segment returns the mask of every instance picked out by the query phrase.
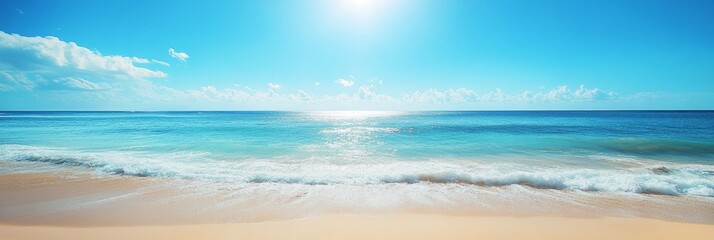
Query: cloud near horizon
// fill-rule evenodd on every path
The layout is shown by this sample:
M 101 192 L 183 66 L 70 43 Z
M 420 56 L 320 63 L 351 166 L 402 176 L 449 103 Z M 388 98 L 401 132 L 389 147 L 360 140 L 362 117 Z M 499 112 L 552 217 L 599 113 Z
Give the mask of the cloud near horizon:
M 318 105 L 331 103 L 350 104 L 387 104 L 391 105 L 414 104 L 422 104 L 426 103 L 440 105 L 448 104 L 457 105 L 465 105 L 477 103 L 498 102 L 530 103 L 537 102 L 545 103 L 552 102 L 576 102 L 606 100 L 612 100 L 617 98 L 617 94 L 611 92 L 607 93 L 597 88 L 587 88 L 583 85 L 576 89 L 571 89 L 566 86 L 559 86 L 549 91 L 541 92 L 526 91 L 519 94 L 508 94 L 499 89 L 481 94 L 477 94 L 474 90 L 464 88 L 439 90 L 433 89 L 404 94 L 401 98 L 378 92 L 373 84 L 358 87 L 355 91 L 318 96 L 299 90 L 283 94 L 279 94 L 272 91 L 272 87 L 267 90 L 261 90 L 248 87 L 240 88 L 227 88 L 219 89 L 213 86 L 207 86 L 197 89 L 184 91 L 172 90 L 171 99 L 181 101 L 200 101 L 208 103 L 224 102 L 235 103 L 269 103 Z
M 338 79 L 334 82 L 344 87 L 350 87 L 354 85 L 354 80 L 342 79 Z
M 210 108 L 220 106 L 224 108 L 254 106 L 280 106 L 307 107 L 318 110 L 323 106 L 341 107 L 366 106 L 380 107 L 389 106 L 396 108 L 407 106 L 470 106 L 474 104 L 493 102 L 532 103 L 577 102 L 607 100 L 617 99 L 617 94 L 613 92 L 606 92 L 598 88 L 586 88 L 583 84 L 576 88 L 570 88 L 566 85 L 558 86 L 551 90 L 538 92 L 528 91 L 516 94 L 509 94 L 499 88 L 481 93 L 469 88 L 451 88 L 440 90 L 435 88 L 407 93 L 403 93 L 401 97 L 378 91 L 383 82 L 374 78 L 365 85 L 356 86 L 353 75 L 346 79 L 340 78 L 334 82 L 348 88 L 341 92 L 318 95 L 299 89 L 279 93 L 272 91 L 284 87 L 279 84 L 268 82 L 266 88 L 237 87 L 221 88 L 209 85 L 195 89 L 181 90 L 159 84 L 150 80 L 169 76 L 164 72 L 137 65 L 146 64 L 170 65 L 159 60 L 115 55 L 107 56 L 72 42 L 66 42 L 52 36 L 42 37 L 26 37 L 0 31 L 0 90 L 7 92 L 51 91 L 57 97 L 74 101 L 124 101 L 131 98 L 136 104 L 157 103 L 173 106 L 194 106 Z M 170 47 L 169 52 L 175 57 L 182 61 L 188 58 L 187 54 L 174 51 Z M 313 86 L 320 85 L 316 81 Z

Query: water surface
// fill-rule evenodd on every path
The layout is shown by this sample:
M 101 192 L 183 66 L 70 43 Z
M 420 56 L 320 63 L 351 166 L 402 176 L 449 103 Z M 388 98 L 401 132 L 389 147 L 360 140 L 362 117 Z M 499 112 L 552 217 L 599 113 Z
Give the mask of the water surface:
M 706 111 L 487 111 L 481 112 L 0 112 L 0 160 L 7 163 L 0 173 L 65 170 L 89 172 L 97 177 L 121 176 L 175 180 L 225 189 L 249 188 L 253 191 L 275 191 L 283 195 L 314 196 L 341 204 L 349 203 L 359 208 L 369 205 L 383 209 L 408 203 L 436 206 L 474 205 L 495 206 L 494 202 L 513 201 L 539 201 L 583 205 L 583 199 L 616 198 L 658 204 L 673 203 L 691 205 L 692 201 L 714 207 L 714 112 Z

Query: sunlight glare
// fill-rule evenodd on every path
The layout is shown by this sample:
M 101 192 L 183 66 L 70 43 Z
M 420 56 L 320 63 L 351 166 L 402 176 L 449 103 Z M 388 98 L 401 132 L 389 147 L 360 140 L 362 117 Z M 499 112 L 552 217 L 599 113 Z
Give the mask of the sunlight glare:
M 360 120 L 377 117 L 388 117 L 395 116 L 403 114 L 403 112 L 393 111 L 316 111 L 314 112 L 310 112 L 311 117 L 316 120 L 347 120 L 349 119 Z
M 336 1 L 337 5 L 337 12 L 341 15 L 348 18 L 353 22 L 372 22 L 386 6 L 388 3 L 387 1 L 371 0 L 340 0 Z

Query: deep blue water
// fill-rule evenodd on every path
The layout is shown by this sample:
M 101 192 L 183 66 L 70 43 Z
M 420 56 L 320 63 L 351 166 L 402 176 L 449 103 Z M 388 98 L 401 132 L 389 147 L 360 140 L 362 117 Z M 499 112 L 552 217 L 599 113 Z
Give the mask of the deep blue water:
M 592 191 L 658 193 L 672 195 L 691 195 L 714 196 L 714 111 L 479 111 L 474 112 L 0 112 L 0 160 L 20 162 L 38 162 L 58 167 L 77 167 L 95 170 L 99 174 L 117 174 L 164 177 L 237 184 L 264 182 L 292 184 L 373 184 L 435 182 L 440 183 L 473 183 L 483 187 L 522 184 L 538 188 Z

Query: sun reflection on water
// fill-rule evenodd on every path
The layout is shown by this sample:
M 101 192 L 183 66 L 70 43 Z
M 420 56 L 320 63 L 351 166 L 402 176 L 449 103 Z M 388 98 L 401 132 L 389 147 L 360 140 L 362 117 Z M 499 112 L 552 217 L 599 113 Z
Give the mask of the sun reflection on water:
M 392 111 L 316 111 L 314 112 L 308 112 L 309 116 L 314 120 L 363 120 L 371 118 L 390 117 L 402 115 L 404 114 L 404 112 Z
M 389 118 L 405 114 L 404 112 L 386 111 L 322 111 L 318 112 L 307 112 L 305 117 L 311 121 L 318 121 L 324 124 L 318 130 L 321 137 L 321 143 L 310 144 L 305 150 L 321 156 L 331 156 L 333 162 L 361 162 L 379 158 L 385 154 L 389 155 L 392 151 L 388 149 L 384 149 L 384 143 L 382 138 L 390 134 L 398 133 L 400 129 L 393 126 L 385 125 Z

